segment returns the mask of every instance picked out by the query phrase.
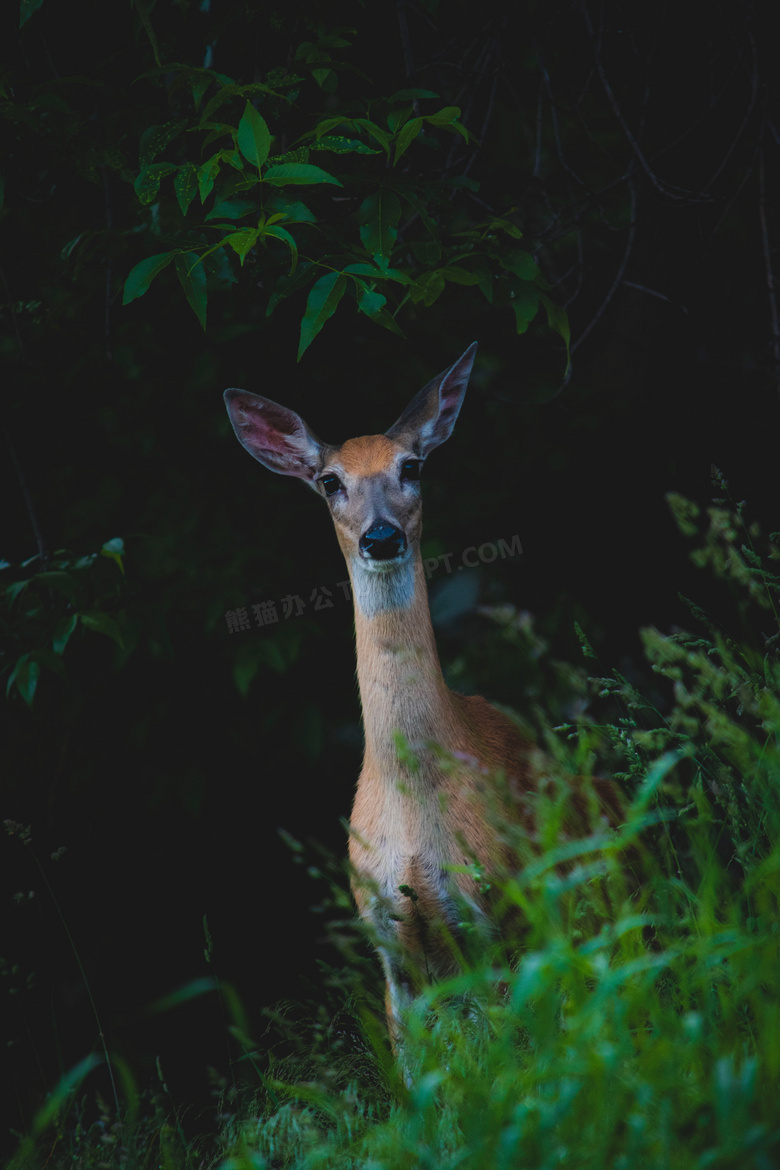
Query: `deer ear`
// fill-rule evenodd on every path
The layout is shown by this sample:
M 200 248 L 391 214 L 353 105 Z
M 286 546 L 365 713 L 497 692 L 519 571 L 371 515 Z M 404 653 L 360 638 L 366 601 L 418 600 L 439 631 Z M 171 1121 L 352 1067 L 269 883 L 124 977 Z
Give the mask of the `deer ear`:
M 272 471 L 301 478 L 313 487 L 315 478 L 323 462 L 324 453 L 327 449 L 296 413 L 264 397 L 236 388 L 225 390 L 224 398 L 232 426 L 239 441 L 252 456 Z
M 416 395 L 396 422 L 386 434 L 390 438 L 399 439 L 403 436 L 411 447 L 423 458 L 450 437 L 465 395 L 477 348 L 475 341 L 454 364 L 431 381 Z

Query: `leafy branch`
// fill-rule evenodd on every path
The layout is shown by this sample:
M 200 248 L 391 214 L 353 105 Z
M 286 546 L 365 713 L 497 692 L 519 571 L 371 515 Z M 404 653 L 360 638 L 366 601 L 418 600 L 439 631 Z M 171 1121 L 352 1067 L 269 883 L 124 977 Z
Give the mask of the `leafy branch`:
M 439 95 L 427 89 L 405 89 L 381 100 L 350 104 L 299 132 L 289 149 L 284 149 L 301 79 L 296 75 L 278 76 L 273 83 L 241 85 L 211 70 L 176 66 L 174 89 L 187 85 L 192 116 L 149 128 L 142 137 L 134 191 L 148 213 L 147 228 L 168 247 L 135 263 L 125 282 L 124 304 L 146 294 L 151 285 L 171 264 L 193 312 L 205 330 L 208 293 L 240 280 L 244 265 L 262 265 L 267 317 L 284 300 L 306 294 L 298 347 L 299 360 L 345 299 L 376 324 L 403 336 L 400 320 L 410 306 L 431 307 L 450 284 L 474 289 L 491 304 L 512 311 L 516 331 L 523 334 L 543 307 L 550 327 L 570 346 L 567 316 L 549 297 L 549 288 L 514 219 L 516 208 L 485 216 L 479 201 L 463 199 L 478 190 L 478 183 L 447 165 L 443 139 L 453 135 L 468 145 L 476 141 L 461 121 L 459 106 L 434 107 Z M 321 154 L 334 155 L 334 171 L 318 165 Z M 305 189 L 307 203 L 300 201 L 298 188 Z
M 100 552 L 78 557 L 60 549 L 44 562 L 37 555 L 15 569 L 7 562 L 0 562 L 0 569 L 14 579 L 0 586 L 0 599 L 4 604 L 3 624 L 11 634 L 7 667 L 4 671 L 6 697 L 17 692 L 28 706 L 32 706 L 42 671 L 47 671 L 65 680 L 64 652 L 79 627 L 108 637 L 124 652 L 130 652 L 125 636 L 130 628 L 122 602 L 122 579 L 124 575 L 124 543 L 120 537 L 104 542 Z

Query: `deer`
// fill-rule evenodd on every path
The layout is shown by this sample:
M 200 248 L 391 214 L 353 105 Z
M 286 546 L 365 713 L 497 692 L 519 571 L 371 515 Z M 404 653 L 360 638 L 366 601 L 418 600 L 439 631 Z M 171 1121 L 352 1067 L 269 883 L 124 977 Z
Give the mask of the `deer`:
M 449 367 L 422 388 L 384 435 L 361 436 L 335 446 L 320 440 L 297 413 L 265 397 L 236 388 L 225 390 L 226 407 L 237 439 L 252 456 L 272 472 L 299 478 L 325 500 L 347 565 L 353 595 L 357 672 L 365 738 L 364 758 L 355 793 L 349 830 L 351 885 L 358 912 L 369 929 L 384 969 L 387 1024 L 394 1051 L 400 1051 L 403 1015 L 421 986 L 458 973 L 460 931 L 466 915 L 489 935 L 492 929 L 490 893 L 480 875 L 504 871 L 516 862 L 490 811 L 506 807 L 507 784 L 518 795 L 511 815 L 532 833 L 526 797 L 538 787 L 535 747 L 508 716 L 480 696 L 459 694 L 446 686 L 435 642 L 420 544 L 422 526 L 421 471 L 430 454 L 450 437 L 462 406 L 477 349 L 476 341 Z

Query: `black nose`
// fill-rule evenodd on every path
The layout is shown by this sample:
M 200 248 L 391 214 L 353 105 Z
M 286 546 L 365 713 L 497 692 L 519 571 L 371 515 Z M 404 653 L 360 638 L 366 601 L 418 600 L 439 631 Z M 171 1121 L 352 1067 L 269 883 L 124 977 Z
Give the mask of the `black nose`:
M 406 550 L 406 538 L 402 531 L 388 522 L 380 521 L 365 532 L 359 542 L 359 547 L 362 554 L 370 559 L 379 560 L 387 560 L 397 557 Z

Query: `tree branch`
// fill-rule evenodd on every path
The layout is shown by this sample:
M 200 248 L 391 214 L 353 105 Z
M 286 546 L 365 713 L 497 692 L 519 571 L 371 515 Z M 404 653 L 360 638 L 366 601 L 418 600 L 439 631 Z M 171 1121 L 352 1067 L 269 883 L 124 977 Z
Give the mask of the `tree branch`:
M 571 345 L 572 354 L 583 343 L 603 315 L 621 283 L 634 245 L 636 233 L 636 190 L 634 182 L 630 182 L 629 187 L 631 199 L 631 213 L 629 230 L 626 246 L 617 273 L 609 290 L 594 316 L 577 339 Z
M 656 189 L 665 196 L 676 201 L 697 202 L 710 201 L 711 197 L 702 193 L 695 193 L 666 183 L 656 175 L 646 158 L 637 139 L 632 132 L 623 115 L 620 105 L 608 79 L 601 55 L 600 44 L 601 36 L 597 37 L 585 3 L 583 2 L 582 9 L 590 38 L 592 43 L 595 63 L 603 88 L 616 119 L 638 163 Z

